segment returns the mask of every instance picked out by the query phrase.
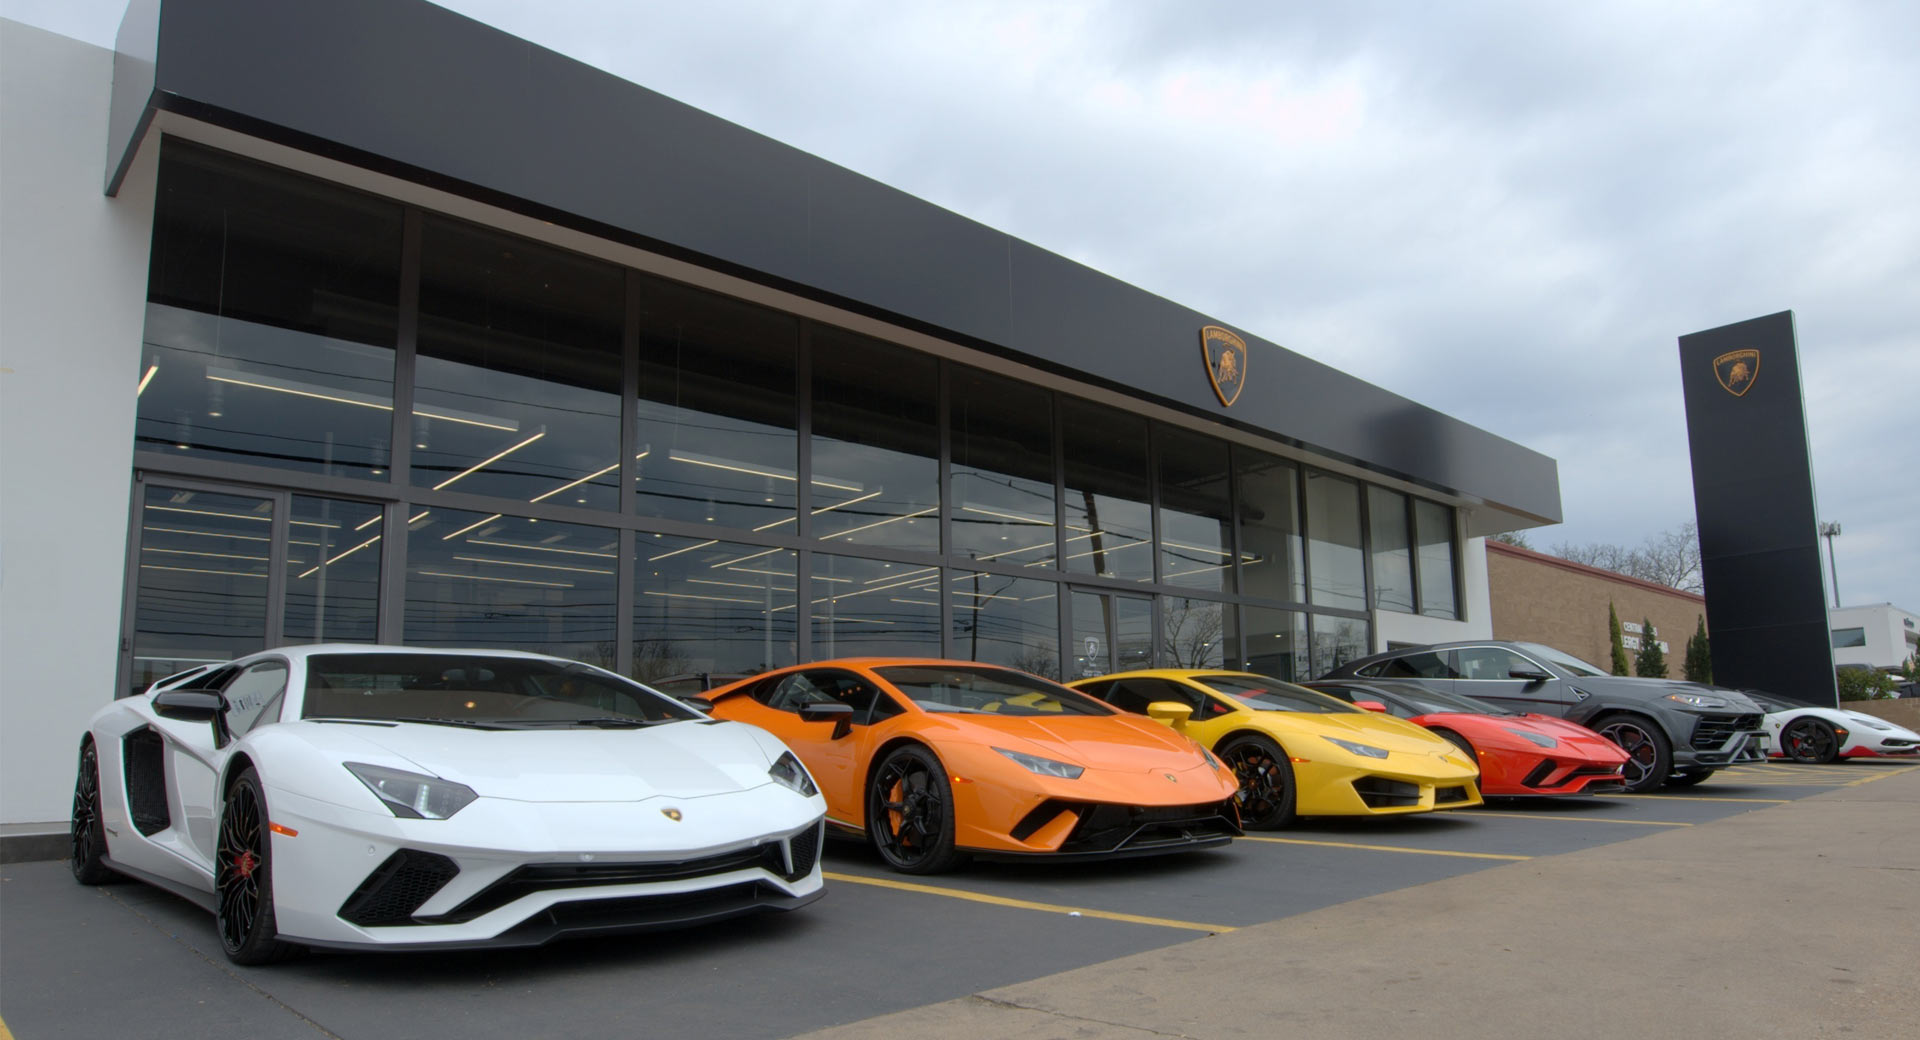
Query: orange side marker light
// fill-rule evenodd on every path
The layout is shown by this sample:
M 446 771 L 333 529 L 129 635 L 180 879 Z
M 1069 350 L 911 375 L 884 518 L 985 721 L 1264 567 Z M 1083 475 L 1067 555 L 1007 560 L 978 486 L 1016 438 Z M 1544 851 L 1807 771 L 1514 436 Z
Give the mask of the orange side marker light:
M 271 832 L 289 837 L 297 837 L 299 831 L 271 821 L 268 826 Z

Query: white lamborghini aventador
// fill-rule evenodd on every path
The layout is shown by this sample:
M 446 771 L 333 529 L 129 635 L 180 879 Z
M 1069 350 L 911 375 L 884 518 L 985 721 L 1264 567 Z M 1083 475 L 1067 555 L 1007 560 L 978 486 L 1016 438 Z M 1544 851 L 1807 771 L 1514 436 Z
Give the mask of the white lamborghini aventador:
M 97 712 L 81 742 L 72 820 L 72 867 L 80 882 L 94 885 L 124 874 L 166 888 L 212 910 L 226 954 L 237 963 L 272 962 L 304 946 L 368 949 L 535 945 L 564 934 L 680 926 L 758 911 L 795 909 L 823 894 L 818 861 L 825 803 L 802 764 L 777 738 L 755 727 L 713 720 L 667 696 L 590 665 L 525 653 L 321 644 L 268 651 L 175 676 Z

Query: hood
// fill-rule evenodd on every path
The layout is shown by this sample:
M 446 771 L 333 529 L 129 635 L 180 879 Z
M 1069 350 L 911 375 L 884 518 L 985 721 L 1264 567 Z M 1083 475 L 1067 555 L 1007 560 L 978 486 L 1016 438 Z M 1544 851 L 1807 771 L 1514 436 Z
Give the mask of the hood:
M 1150 772 L 1191 769 L 1206 763 L 1192 740 L 1147 717 L 1130 715 L 1100 716 L 1010 716 L 958 714 L 946 717 L 966 739 L 1097 769 L 1124 772 Z
M 1254 712 L 1256 717 L 1265 715 L 1284 716 L 1291 728 L 1322 736 L 1370 745 L 1391 752 L 1418 754 L 1452 753 L 1455 745 L 1415 724 L 1378 712 L 1330 714 L 1297 712 Z
M 385 727 L 306 723 L 327 730 L 326 741 L 341 759 L 404 767 L 464 784 L 481 796 L 531 802 L 630 802 L 663 795 L 683 799 L 738 792 L 769 783 L 771 759 L 754 729 L 739 724 L 682 722 L 637 729 L 488 730 L 406 723 Z
M 1654 701 L 1676 693 L 1711 696 L 1724 700 L 1729 706 L 1725 709 L 1694 709 L 1699 710 L 1722 710 L 1740 713 L 1761 713 L 1762 709 L 1742 692 L 1736 689 L 1678 680 L 1615 676 L 1582 676 L 1564 681 L 1568 684 L 1597 694 L 1604 693 L 1635 700 Z

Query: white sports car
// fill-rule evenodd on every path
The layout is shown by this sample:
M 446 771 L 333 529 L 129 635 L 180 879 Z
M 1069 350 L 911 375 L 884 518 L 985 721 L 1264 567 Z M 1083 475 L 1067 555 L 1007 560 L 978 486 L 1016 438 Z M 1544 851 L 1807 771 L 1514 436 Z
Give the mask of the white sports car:
M 689 925 L 757 911 L 794 910 L 823 894 L 819 857 L 825 804 L 804 767 L 776 737 L 751 726 L 714 720 L 662 694 L 590 665 L 526 653 L 322 644 L 273 650 L 175 676 L 98 711 L 81 742 L 71 830 L 73 872 L 86 885 L 127 875 L 173 891 L 214 911 L 226 956 L 244 965 L 278 960 L 304 946 L 371 949 L 536 945 L 562 935 Z
M 1920 734 L 1883 719 L 1857 711 L 1795 704 L 1751 691 L 1745 692 L 1767 712 L 1762 723 L 1772 738 L 1770 757 L 1813 763 L 1832 762 L 1839 758 L 1920 756 Z

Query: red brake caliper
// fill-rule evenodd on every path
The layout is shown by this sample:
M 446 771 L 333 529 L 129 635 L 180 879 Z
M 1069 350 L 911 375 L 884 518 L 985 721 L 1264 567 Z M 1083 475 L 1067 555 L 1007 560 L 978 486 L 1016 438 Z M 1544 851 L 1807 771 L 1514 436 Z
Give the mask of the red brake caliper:
M 259 864 L 259 859 L 252 851 L 245 851 L 233 861 L 233 869 L 242 878 L 250 878 L 252 874 Z

